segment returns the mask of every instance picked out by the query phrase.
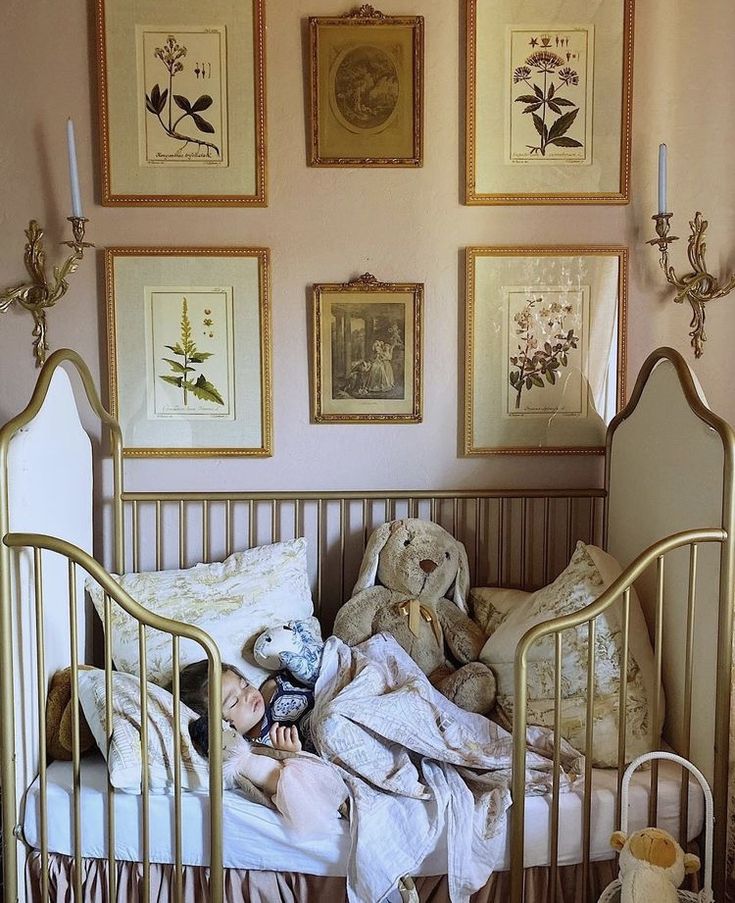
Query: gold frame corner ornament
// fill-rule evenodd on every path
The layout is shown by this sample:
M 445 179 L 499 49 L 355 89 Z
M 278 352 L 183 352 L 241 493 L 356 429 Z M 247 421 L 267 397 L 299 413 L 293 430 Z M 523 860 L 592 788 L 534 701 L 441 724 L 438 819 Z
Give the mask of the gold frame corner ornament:
M 164 457 L 168 458 L 217 457 L 270 457 L 274 454 L 273 435 L 272 323 L 271 304 L 270 249 L 250 247 L 181 247 L 177 248 L 157 247 L 112 247 L 105 250 L 105 273 L 110 409 L 115 419 L 119 417 L 119 389 L 117 343 L 117 324 L 115 300 L 115 260 L 120 257 L 191 257 L 200 258 L 213 257 L 254 258 L 258 260 L 259 317 L 260 335 L 259 343 L 260 359 L 260 418 L 261 444 L 253 447 L 228 446 L 224 447 L 123 447 L 123 457 Z
M 465 34 L 465 132 L 464 151 L 465 155 L 464 204 L 468 206 L 519 205 L 627 205 L 630 201 L 632 123 L 635 0 L 616 0 L 623 6 L 623 31 L 621 71 L 621 121 L 619 178 L 617 191 L 559 193 L 550 191 L 540 192 L 507 192 L 489 193 L 477 191 L 477 149 L 476 144 L 477 120 L 477 5 L 481 0 L 465 0 L 464 20 Z
M 337 423 L 388 424 L 415 424 L 423 421 L 423 315 L 424 283 L 392 283 L 379 281 L 372 273 L 364 273 L 343 283 L 313 283 L 311 294 L 312 306 L 312 364 L 311 368 L 312 382 L 311 402 L 312 422 L 316 424 Z M 321 341 L 323 296 L 330 294 L 366 294 L 364 293 L 413 295 L 412 329 L 413 333 L 413 356 L 411 360 L 405 359 L 405 373 L 410 372 L 407 364 L 411 364 L 411 381 L 413 400 L 410 413 L 347 413 L 325 412 L 322 398 L 325 390 L 324 364 Z
M 462 447 L 464 456 L 471 457 L 502 455 L 543 456 L 599 456 L 605 454 L 604 437 L 599 446 L 478 446 L 473 442 L 474 426 L 474 374 L 475 340 L 474 314 L 476 309 L 475 264 L 479 257 L 574 257 L 585 256 L 618 257 L 617 291 L 616 376 L 616 412 L 621 411 L 626 401 L 628 272 L 629 253 L 627 247 L 608 245 L 603 246 L 580 246 L 504 247 L 470 246 L 465 249 L 465 261 L 464 276 L 465 281 L 464 404 L 462 419 Z
M 312 167 L 398 168 L 419 168 L 423 166 L 424 154 L 424 65 L 425 31 L 423 16 L 390 16 L 378 10 L 370 4 L 363 4 L 340 16 L 309 18 L 308 68 L 309 72 L 309 129 L 308 164 Z M 319 88 L 320 56 L 319 29 L 323 26 L 334 26 L 342 28 L 358 28 L 406 27 L 412 29 L 413 57 L 411 69 L 413 77 L 412 153 L 407 156 L 336 156 L 323 153 L 321 145 L 320 118 L 321 100 Z

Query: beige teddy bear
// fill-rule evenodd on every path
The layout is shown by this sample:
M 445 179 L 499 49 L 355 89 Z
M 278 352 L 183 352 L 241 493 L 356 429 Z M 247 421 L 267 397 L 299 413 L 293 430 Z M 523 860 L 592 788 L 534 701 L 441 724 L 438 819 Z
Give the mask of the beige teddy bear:
M 439 691 L 465 710 L 486 715 L 494 706 L 496 686 L 492 671 L 477 660 L 486 638 L 482 630 L 467 615 L 466 599 L 469 587 L 468 561 L 464 546 L 437 524 L 419 519 L 404 519 L 382 525 L 375 530 L 369 540 L 352 598 L 339 610 L 333 633 L 349 645 L 355 645 L 380 632 L 390 634 L 412 658 Z M 444 597 L 453 588 L 452 602 Z M 450 663 L 447 650 L 456 664 Z
M 668 832 L 657 828 L 646 828 L 627 837 L 625 833 L 617 831 L 611 836 L 611 846 L 620 852 L 619 868 L 622 885 L 619 903 L 678 903 L 678 889 L 686 875 L 698 871 L 701 862 L 695 854 L 685 854 L 680 846 Z

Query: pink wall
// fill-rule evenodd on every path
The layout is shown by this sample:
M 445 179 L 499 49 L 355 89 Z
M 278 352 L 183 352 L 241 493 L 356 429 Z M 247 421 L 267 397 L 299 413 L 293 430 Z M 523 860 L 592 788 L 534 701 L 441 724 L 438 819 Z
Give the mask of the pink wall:
M 263 210 L 103 209 L 94 203 L 99 194 L 93 30 L 89 5 L 81 0 L 4 0 L 2 25 L 3 135 L 0 147 L 0 286 L 22 280 L 23 230 L 33 216 L 47 229 L 49 257 L 54 261 L 57 242 L 66 239 L 69 200 L 64 133 L 65 116 L 74 116 L 90 239 L 97 245 L 258 245 L 272 248 L 275 456 L 264 460 L 139 460 L 128 462 L 128 485 L 139 488 L 411 488 L 587 485 L 599 479 L 599 461 L 581 457 L 465 459 L 458 457 L 461 383 L 460 250 L 470 244 L 627 244 L 632 250 L 627 364 L 629 386 L 645 356 L 657 345 L 671 344 L 693 361 L 688 342 L 688 311 L 675 305 L 658 269 L 656 253 L 642 243 L 653 234 L 657 145 L 665 139 L 670 147 L 670 198 L 676 234 L 687 236 L 687 220 L 699 208 L 711 220 L 710 265 L 717 272 L 735 264 L 735 194 L 731 169 L 735 122 L 731 42 L 735 29 L 733 0 L 639 0 L 636 16 L 632 202 L 629 207 L 469 208 L 460 204 L 462 126 L 459 90 L 459 1 L 420 0 L 379 4 L 386 13 L 423 14 L 426 20 L 426 165 L 418 171 L 309 169 L 305 162 L 301 24 L 305 16 L 342 14 L 350 5 L 339 0 L 267 0 L 269 207 Z M 309 419 L 307 287 L 314 281 L 340 282 L 368 269 L 384 280 L 426 282 L 424 423 L 404 426 L 311 425 Z M 50 313 L 50 346 L 77 348 L 106 386 L 106 344 L 101 259 L 84 261 L 60 307 Z M 13 311 L 0 317 L 0 420 L 16 412 L 27 401 L 34 379 L 29 314 Z M 735 402 L 729 364 L 735 329 L 735 295 L 712 306 L 705 356 L 695 367 L 713 408 L 735 421 Z M 685 264 L 683 241 L 672 252 L 677 268 Z

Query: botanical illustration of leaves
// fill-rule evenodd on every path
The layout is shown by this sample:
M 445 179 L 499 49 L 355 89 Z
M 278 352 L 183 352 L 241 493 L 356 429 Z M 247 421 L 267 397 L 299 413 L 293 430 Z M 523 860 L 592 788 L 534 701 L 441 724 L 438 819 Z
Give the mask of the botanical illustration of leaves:
M 212 97 L 208 95 L 201 95 L 190 108 L 192 113 L 200 112 L 208 108 L 212 105 L 213 101 Z
M 554 112 L 560 114 L 561 112 L 561 107 L 560 107 L 554 102 L 549 100 L 548 104 L 549 108 Z
M 545 375 L 548 382 L 552 385 L 556 385 L 556 375 L 554 370 L 547 370 Z
M 539 86 L 534 84 L 533 87 L 536 96 L 542 100 L 544 99 L 544 95 L 543 92 Z
M 570 138 L 566 136 L 556 138 L 552 139 L 547 143 L 553 144 L 564 147 L 582 147 L 583 143 L 575 139 Z
M 165 345 L 165 347 L 171 350 L 175 354 L 182 356 L 185 354 L 184 350 L 178 342 L 176 345 Z
M 549 131 L 549 140 L 562 136 L 573 124 L 580 109 L 576 108 L 558 118 L 554 123 Z
M 188 372 L 193 372 L 193 368 L 185 366 L 179 362 L 172 359 L 161 358 L 170 365 L 173 370 L 178 373 L 184 374 Z
M 524 108 L 523 113 L 534 112 L 539 109 L 543 105 L 540 103 L 531 104 Z
M 182 377 L 177 377 L 166 375 L 161 375 L 159 378 L 166 382 L 171 384 L 180 388 L 182 387 Z
M 191 354 L 189 358 L 190 362 L 195 363 L 201 363 L 213 356 L 213 352 L 204 352 L 196 351 L 195 353 Z
M 155 115 L 157 111 L 152 102 L 146 93 L 146 109 Z
M 174 94 L 173 98 L 176 104 L 183 110 L 188 113 L 191 112 L 191 106 L 188 100 L 185 96 Z
M 544 384 L 542 378 L 534 374 L 531 378 L 533 385 L 543 388 Z
M 548 98 L 549 100 L 553 98 L 554 96 L 555 90 L 555 86 L 553 82 L 549 85 Z
M 554 97 L 554 101 L 557 105 L 562 106 L 575 106 L 574 102 L 567 99 L 557 96 Z
M 220 394 L 214 385 L 205 379 L 201 374 L 195 382 L 187 381 L 187 386 L 194 395 L 201 400 L 214 402 L 223 406 L 224 402 Z
M 544 125 L 543 121 L 539 115 L 534 112 L 532 115 L 535 127 L 540 136 L 544 137 Z
M 210 134 L 215 134 L 215 129 L 213 125 L 212 125 L 202 117 L 196 113 L 191 113 L 192 117 L 198 129 L 203 132 Z
M 525 94 L 527 95 L 522 95 L 516 98 L 514 102 L 533 103 L 537 103 L 539 99 L 537 95 L 531 95 Z

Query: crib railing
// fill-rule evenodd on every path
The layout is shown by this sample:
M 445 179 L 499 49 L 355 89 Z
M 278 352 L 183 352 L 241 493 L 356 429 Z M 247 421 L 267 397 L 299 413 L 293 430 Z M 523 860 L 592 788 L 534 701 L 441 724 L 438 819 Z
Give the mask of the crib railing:
M 149 627 L 171 636 L 173 671 L 173 724 L 177 728 L 180 722 L 179 677 L 179 645 L 181 639 L 192 640 L 200 646 L 208 661 L 208 690 L 210 711 L 218 711 L 221 706 L 221 658 L 215 642 L 201 629 L 156 615 L 144 608 L 123 590 L 92 557 L 77 547 L 56 537 L 29 533 L 9 533 L 3 542 L 12 549 L 32 549 L 35 617 L 37 695 L 41 878 L 41 900 L 49 900 L 49 855 L 48 851 L 46 693 L 48 681 L 45 658 L 46 641 L 42 551 L 56 553 L 68 561 L 69 659 L 71 663 L 74 899 L 80 902 L 83 898 L 80 724 L 78 681 L 79 669 L 79 610 L 77 568 L 81 568 L 99 584 L 104 593 L 104 611 L 105 729 L 108 754 L 113 734 L 112 604 L 116 604 L 138 622 L 140 677 L 140 723 L 143 869 L 142 900 L 150 900 L 150 832 L 148 744 L 148 676 L 146 656 L 146 631 Z M 209 721 L 209 755 L 210 899 L 218 903 L 223 900 L 223 869 L 222 817 L 223 797 L 222 764 L 222 727 L 218 718 Z M 173 729 L 175 839 L 174 884 L 177 900 L 183 900 L 183 884 L 181 794 L 182 754 L 178 729 Z M 107 795 L 108 900 L 117 901 L 117 874 L 114 789 L 108 772 Z M 11 862 L 5 862 L 9 899 L 14 900 L 17 848 L 11 845 Z M 23 839 L 18 800 L 14 799 L 14 833 L 19 840 Z M 2 654 L 12 656 L 11 638 L 2 637 Z M 3 795 L 15 796 L 15 785 L 3 786 Z M 2 699 L 3 710 L 13 709 L 13 699 Z
M 691 720 L 694 702 L 715 708 L 714 687 L 708 687 L 706 698 L 693 700 L 694 632 L 696 601 L 698 546 L 703 543 L 726 543 L 728 533 L 718 528 L 685 531 L 670 536 L 648 547 L 595 601 L 578 611 L 534 626 L 525 633 L 516 648 L 513 727 L 513 762 L 511 824 L 511 903 L 524 903 L 524 817 L 529 658 L 534 645 L 548 636 L 554 639 L 554 735 L 560 738 L 564 703 L 562 696 L 562 638 L 565 631 L 587 627 L 587 663 L 585 747 L 589 758 L 594 742 L 596 620 L 615 604 L 622 603 L 622 649 L 619 672 L 616 827 L 621 825 L 621 787 L 626 764 L 626 704 L 628 677 L 631 587 L 651 565 L 656 564 L 656 599 L 653 629 L 656 681 L 656 689 L 651 712 L 653 726 L 659 725 L 662 702 L 662 651 L 663 647 L 665 555 L 688 545 L 690 551 L 687 588 L 687 611 L 684 640 L 684 698 L 679 753 L 688 760 L 691 752 Z M 550 813 L 550 854 L 551 868 L 548 903 L 557 903 L 560 788 L 561 781 L 560 746 L 557 742 L 554 752 L 552 794 Z M 588 761 L 585 768 L 582 813 L 582 865 L 583 899 L 592 900 L 590 861 L 591 839 L 592 768 Z M 683 770 L 680 797 L 679 822 L 680 843 L 686 845 L 688 821 L 688 773 Z M 655 826 L 658 816 L 658 765 L 652 764 L 649 803 L 648 823 Z M 726 825 L 727 796 L 722 787 L 717 795 L 716 823 Z M 722 584 L 720 594 L 727 592 Z
M 438 522 L 466 546 L 473 585 L 489 585 L 535 589 L 549 582 L 567 563 L 577 540 L 601 545 L 605 490 L 568 490 L 501 490 L 340 492 L 124 493 L 124 569 L 135 571 L 189 566 L 202 561 L 219 560 L 232 552 L 300 536 L 306 536 L 315 609 L 326 630 L 330 629 L 338 607 L 350 596 L 369 535 L 380 523 L 400 518 L 420 517 Z M 112 549 L 107 549 L 105 560 L 112 566 Z

